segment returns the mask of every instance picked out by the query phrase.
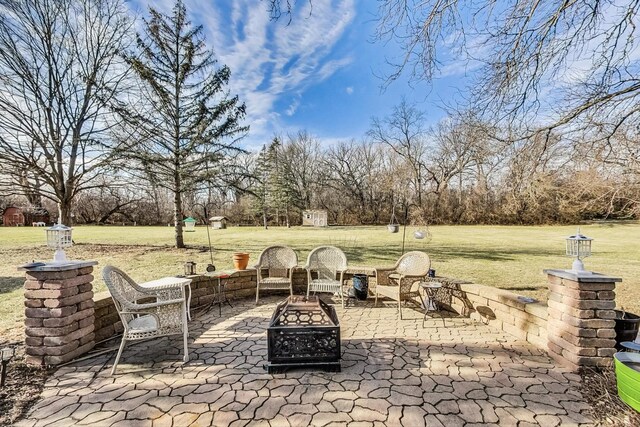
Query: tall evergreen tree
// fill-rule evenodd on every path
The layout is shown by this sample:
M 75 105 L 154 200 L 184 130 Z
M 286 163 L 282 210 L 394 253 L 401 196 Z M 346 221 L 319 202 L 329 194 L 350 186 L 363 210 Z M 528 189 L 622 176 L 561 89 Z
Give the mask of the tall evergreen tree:
M 282 157 L 282 145 L 279 137 L 275 136 L 269 147 L 273 164 L 273 168 L 271 178 L 271 190 L 273 195 L 274 205 L 276 209 L 276 217 L 279 224 L 280 218 L 280 214 L 284 211 L 286 227 L 290 227 L 290 208 L 293 198 L 293 192 L 291 186 L 291 182 L 286 178 L 285 161 Z
M 120 105 L 119 110 L 130 125 L 131 138 L 137 144 L 125 153 L 126 158 L 135 160 L 153 182 L 172 191 L 174 196 L 175 247 L 184 248 L 182 224 L 183 214 L 183 195 L 211 182 L 219 175 L 218 169 L 226 157 L 242 151 L 236 144 L 248 131 L 248 127 L 240 124 L 245 115 L 245 105 L 235 96 L 231 97 L 225 88 L 230 79 L 230 69 L 225 65 L 218 68 L 214 53 L 206 47 L 202 26 L 193 26 L 187 18 L 186 9 L 182 1 L 177 1 L 170 16 L 162 14 L 153 8 L 149 9 L 150 18 L 144 20 L 144 33 L 137 35 L 138 53 L 125 56 L 140 82 L 144 102 L 134 107 L 129 103 Z
M 262 216 L 263 227 L 268 230 L 268 215 L 272 205 L 272 195 L 270 185 L 270 179 L 272 168 L 272 159 L 269 151 L 266 146 L 263 146 L 256 160 L 253 174 L 256 181 L 253 204 L 253 208 L 256 214 Z

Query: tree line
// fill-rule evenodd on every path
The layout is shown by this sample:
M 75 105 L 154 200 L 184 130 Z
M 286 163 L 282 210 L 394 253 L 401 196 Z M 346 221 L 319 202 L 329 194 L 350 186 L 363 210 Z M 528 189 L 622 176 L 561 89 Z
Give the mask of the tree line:
M 177 247 L 183 247 L 182 220 L 190 215 L 205 223 L 212 214 L 226 215 L 232 223 L 263 226 L 300 224 L 303 209 L 326 209 L 331 224 L 382 224 L 407 219 L 415 223 L 504 224 L 541 224 L 603 218 L 637 218 L 640 198 L 638 135 L 635 78 L 627 77 L 622 86 L 615 81 L 630 72 L 636 63 L 627 59 L 633 46 L 615 42 L 632 29 L 618 25 L 637 14 L 635 9 L 620 7 L 620 21 L 610 20 L 607 27 L 578 26 L 559 36 L 566 44 L 544 38 L 535 43 L 540 31 L 548 35 L 570 10 L 574 24 L 581 15 L 597 19 L 601 11 L 573 4 L 541 10 L 520 0 L 512 8 L 532 9 L 529 18 L 545 25 L 534 27 L 530 21 L 492 16 L 494 32 L 475 31 L 485 35 L 484 44 L 499 49 L 480 74 L 479 89 L 466 104 L 451 106 L 445 118 L 432 127 L 419 107 L 403 101 L 381 116 L 372 118 L 368 132 L 359 139 L 329 144 L 306 131 L 275 136 L 254 153 L 244 150 L 239 142 L 249 131 L 244 103 L 226 88 L 233 74 L 207 46 L 202 27 L 191 25 L 183 1 L 178 1 L 168 16 L 151 7 L 138 32 L 122 0 L 0 0 L 0 207 L 15 204 L 48 209 L 65 224 L 88 223 L 169 224 L 175 226 Z M 396 2 L 381 2 L 379 37 L 405 34 L 407 59 L 397 70 L 414 69 L 416 79 L 429 80 L 437 70 L 440 33 L 453 29 L 474 29 L 452 9 L 461 2 L 451 2 L 441 10 L 430 2 L 394 10 Z M 584 47 L 586 37 L 606 39 L 606 58 L 594 53 L 591 71 L 575 97 L 557 102 L 562 113 L 545 122 L 539 117 L 551 114 L 551 105 L 541 106 L 538 95 L 551 74 L 560 71 L 568 55 Z M 292 10 L 269 0 L 273 19 Z M 406 23 L 418 19 L 430 24 L 417 34 Z M 516 24 L 522 30 L 518 39 L 504 29 Z M 549 59 L 535 68 L 525 65 L 542 57 Z M 524 58 L 519 69 L 515 56 Z

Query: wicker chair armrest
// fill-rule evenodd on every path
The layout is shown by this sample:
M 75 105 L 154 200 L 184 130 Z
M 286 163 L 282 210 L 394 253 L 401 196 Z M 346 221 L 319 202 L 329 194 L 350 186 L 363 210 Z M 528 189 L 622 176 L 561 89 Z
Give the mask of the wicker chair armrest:
M 178 289 L 178 290 L 184 288 L 185 285 L 182 283 L 173 283 L 169 284 L 161 285 L 156 285 L 152 287 L 142 287 L 144 293 L 153 293 L 158 291 L 162 291 Z
M 311 270 L 311 266 L 309 264 L 305 264 L 305 266 L 303 268 L 308 271 Z
M 127 311 L 136 311 L 139 313 L 132 313 L 135 314 L 139 314 L 142 312 L 147 312 L 146 310 L 153 309 L 157 307 L 183 303 L 185 300 L 183 297 L 178 299 L 167 300 L 152 302 L 154 303 L 145 303 L 141 304 L 133 303 L 135 304 L 129 303 L 126 304 Z

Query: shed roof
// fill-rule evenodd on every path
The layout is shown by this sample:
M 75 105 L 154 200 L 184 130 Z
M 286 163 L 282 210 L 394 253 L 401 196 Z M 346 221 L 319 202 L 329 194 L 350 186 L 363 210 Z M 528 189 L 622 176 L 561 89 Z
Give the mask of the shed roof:
M 216 221 L 224 220 L 228 219 L 224 216 L 215 216 L 208 219 L 211 221 Z

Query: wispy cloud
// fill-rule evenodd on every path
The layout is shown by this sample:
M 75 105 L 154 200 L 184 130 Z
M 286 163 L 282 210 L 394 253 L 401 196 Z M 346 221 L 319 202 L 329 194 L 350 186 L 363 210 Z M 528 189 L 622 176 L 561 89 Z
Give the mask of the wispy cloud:
M 228 65 L 232 72 L 230 88 L 232 93 L 237 93 L 247 105 L 247 121 L 251 126 L 251 139 L 267 137 L 278 130 L 281 114 L 293 115 L 304 100 L 297 96 L 282 112 L 276 108 L 295 93 L 299 94 L 314 84 L 327 79 L 353 60 L 347 56 L 337 57 L 333 51 L 355 16 L 355 0 L 338 0 L 314 2 L 311 14 L 307 2 L 299 2 L 291 23 L 287 25 L 287 20 L 271 21 L 264 7 L 256 7 L 255 0 L 234 0 L 228 10 L 209 2 L 202 7 L 207 10 L 191 8 L 194 21 L 201 21 L 207 32 L 207 41 L 215 50 L 220 62 Z
M 313 3 L 312 11 L 308 2 L 298 2 L 290 24 L 286 17 L 278 21 L 271 21 L 265 3 L 252 0 L 235 0 L 222 2 L 185 1 L 192 22 L 197 25 L 203 25 L 208 47 L 213 49 L 220 64 L 227 64 L 231 68 L 230 94 L 237 94 L 247 105 L 247 124 L 251 125 L 250 139 L 266 139 L 281 127 L 280 118 L 282 114 L 292 116 L 304 101 L 300 96 L 306 89 L 331 77 L 335 72 L 353 62 L 349 55 L 336 55 L 334 49 L 355 17 L 356 11 L 355 0 L 331 0 Z M 144 16 L 149 5 L 170 15 L 174 0 L 140 0 L 131 6 Z M 295 93 L 295 99 L 287 103 Z
M 294 115 L 298 108 L 300 104 L 300 98 L 295 98 L 291 104 L 289 106 L 285 112 L 286 116 L 290 116 Z
M 347 87 L 346 87 L 345 91 L 348 95 L 352 95 L 354 91 L 354 88 L 351 86 Z

